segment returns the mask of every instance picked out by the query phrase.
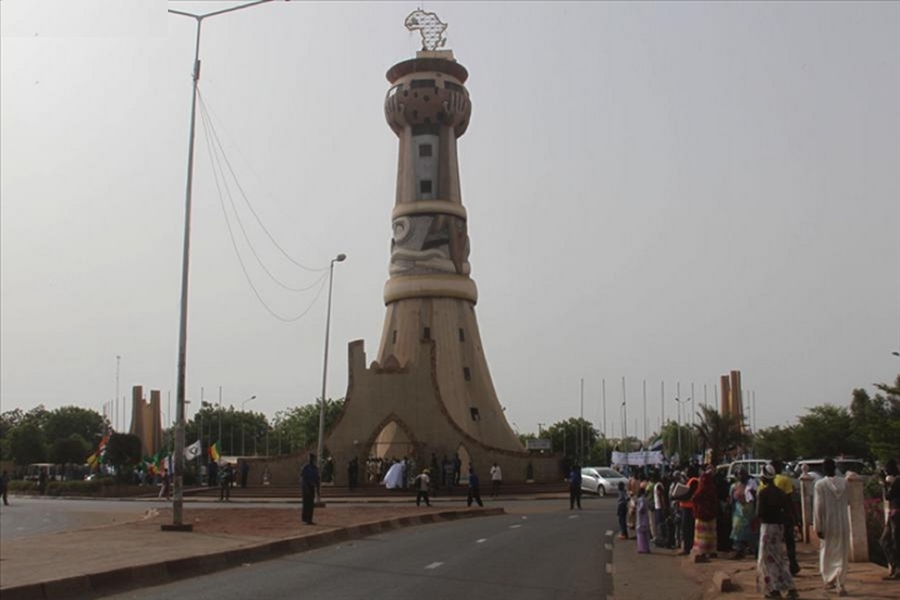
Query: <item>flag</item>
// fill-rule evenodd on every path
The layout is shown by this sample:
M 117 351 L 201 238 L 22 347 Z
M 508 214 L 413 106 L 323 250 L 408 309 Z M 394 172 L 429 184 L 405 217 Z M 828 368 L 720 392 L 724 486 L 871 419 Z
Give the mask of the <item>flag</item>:
M 219 462 L 220 456 L 218 449 L 218 441 L 209 447 L 208 451 L 210 459 L 215 462 Z
M 201 443 L 199 439 L 196 442 L 186 447 L 184 451 L 185 459 L 188 460 L 192 460 L 199 457 L 201 453 Z
M 663 450 L 663 438 L 660 436 L 652 442 L 650 447 L 650 451 L 659 451 Z
M 108 432 L 101 440 L 94 452 L 93 452 L 87 457 L 86 462 L 90 465 L 91 469 L 94 469 L 98 463 L 102 462 L 110 435 Z

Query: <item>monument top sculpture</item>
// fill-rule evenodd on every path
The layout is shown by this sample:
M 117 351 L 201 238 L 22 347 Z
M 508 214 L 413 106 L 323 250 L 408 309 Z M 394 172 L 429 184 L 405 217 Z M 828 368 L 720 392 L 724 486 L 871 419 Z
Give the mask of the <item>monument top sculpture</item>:
M 408 30 L 413 31 L 418 30 L 422 38 L 422 49 L 428 51 L 433 51 L 443 47 L 447 43 L 444 34 L 448 24 L 442 23 L 435 13 L 427 12 L 420 9 L 409 14 L 405 21 L 405 25 Z

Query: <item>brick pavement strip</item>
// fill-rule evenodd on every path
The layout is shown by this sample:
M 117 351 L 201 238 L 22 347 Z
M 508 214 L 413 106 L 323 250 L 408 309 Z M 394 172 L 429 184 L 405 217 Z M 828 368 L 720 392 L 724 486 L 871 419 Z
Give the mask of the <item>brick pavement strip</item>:
M 170 510 L 154 511 L 140 521 L 62 532 L 0 543 L 0 590 L 3 600 L 90 597 L 214 572 L 287 554 L 306 551 L 399 528 L 456 519 L 505 514 L 502 508 L 479 509 L 435 507 L 430 509 L 407 506 L 337 507 L 316 511 L 317 526 L 300 525 L 297 509 L 252 508 L 185 509 L 185 521 L 194 523 L 194 532 L 163 532 L 159 526 L 172 520 Z

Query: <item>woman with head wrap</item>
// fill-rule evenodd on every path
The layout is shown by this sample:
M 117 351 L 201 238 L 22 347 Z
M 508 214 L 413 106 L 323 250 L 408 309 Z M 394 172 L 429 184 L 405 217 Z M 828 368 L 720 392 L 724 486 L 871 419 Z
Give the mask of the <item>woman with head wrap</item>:
M 711 470 L 706 470 L 702 475 L 696 492 L 693 497 L 693 513 L 695 526 L 693 553 L 705 558 L 717 553 L 717 534 L 716 521 L 718 510 L 718 498 L 714 475 Z
M 757 510 L 760 523 L 760 531 L 759 552 L 757 564 L 757 589 L 764 594 L 766 598 L 781 598 L 781 591 L 787 591 L 787 598 L 797 598 L 798 596 L 790 570 L 789 562 L 785 553 L 784 534 L 784 515 L 790 508 L 790 499 L 781 489 L 774 485 L 775 469 L 767 464 L 761 477 L 765 485 L 759 493 Z

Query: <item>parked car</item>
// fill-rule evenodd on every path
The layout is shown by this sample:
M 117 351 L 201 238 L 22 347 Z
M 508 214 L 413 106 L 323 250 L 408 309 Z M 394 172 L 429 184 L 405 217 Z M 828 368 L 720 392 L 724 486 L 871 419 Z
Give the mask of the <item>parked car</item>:
M 745 469 L 749 475 L 754 478 L 758 478 L 766 465 L 770 464 L 771 460 L 759 459 L 741 459 L 733 462 L 728 466 L 727 477 L 729 481 L 735 481 L 740 470 Z
M 851 458 L 835 458 L 837 475 L 845 475 L 851 471 L 863 476 L 866 480 L 872 474 L 865 462 L 859 459 Z M 793 473 L 794 477 L 799 478 L 803 471 L 804 465 L 808 466 L 809 473 L 816 479 L 821 478 L 824 474 L 823 467 L 824 459 L 804 459 L 796 462 L 793 466 Z
M 607 492 L 616 492 L 619 482 L 627 484 L 628 478 L 610 467 L 583 467 L 581 473 L 582 477 L 581 490 L 596 494 L 601 497 L 605 496 Z

